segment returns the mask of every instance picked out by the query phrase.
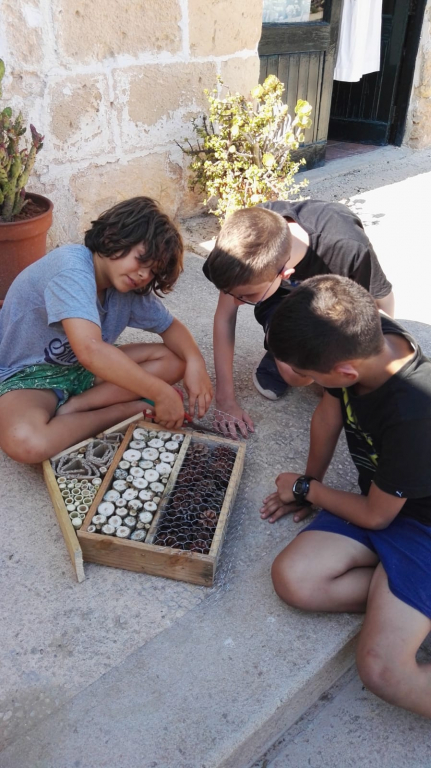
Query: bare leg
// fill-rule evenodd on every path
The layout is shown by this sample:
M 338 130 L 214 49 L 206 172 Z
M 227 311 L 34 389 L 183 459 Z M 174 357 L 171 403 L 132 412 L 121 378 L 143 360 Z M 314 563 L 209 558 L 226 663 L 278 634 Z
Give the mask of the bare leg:
M 431 629 L 431 622 L 426 616 L 397 598 L 389 589 L 387 575 L 380 564 L 376 569 L 370 588 L 366 615 L 357 650 L 357 661 L 359 673 L 365 685 L 378 696 L 388 702 L 429 718 L 431 718 L 431 664 L 417 664 L 416 655 L 421 644 Z
M 7 393 L 0 397 L 0 446 L 11 458 L 24 463 L 39 463 L 69 446 L 94 435 L 125 419 L 143 412 L 143 401 L 132 401 L 120 403 L 96 410 L 70 415 L 54 416 L 58 399 L 51 390 L 18 390 Z
M 123 345 L 120 349 L 148 372 L 170 384 L 178 382 L 184 374 L 184 362 L 173 353 L 163 344 L 142 344 Z M 60 407 L 57 412 L 57 416 L 103 408 L 114 404 L 137 399 L 137 394 L 100 379 L 96 379 L 95 385 L 90 389 L 80 395 L 70 398 L 65 405 Z
M 378 559 L 372 551 L 360 543 L 344 535 L 321 531 L 304 531 L 278 555 L 272 566 L 272 577 L 275 590 L 281 599 L 292 606 L 313 611 L 352 612 L 364 612 L 366 605 L 369 587 Z

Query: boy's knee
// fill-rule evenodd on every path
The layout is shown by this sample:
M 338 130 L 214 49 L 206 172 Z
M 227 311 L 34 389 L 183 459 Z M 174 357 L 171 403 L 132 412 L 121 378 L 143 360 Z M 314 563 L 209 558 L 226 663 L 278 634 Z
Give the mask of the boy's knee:
M 18 462 L 31 464 L 43 462 L 49 455 L 49 451 L 43 440 L 27 424 L 23 423 L 16 426 L 8 433 L 2 435 L 2 448 L 9 457 Z
M 284 602 L 293 607 L 305 609 L 312 609 L 312 600 L 314 592 L 313 582 L 303 563 L 299 558 L 291 557 L 284 551 L 277 556 L 272 566 L 271 573 L 274 588 L 277 594 Z
M 356 659 L 359 676 L 366 688 L 381 698 L 386 699 L 391 699 L 393 691 L 397 690 L 399 686 L 399 677 L 404 674 L 404 662 L 400 660 L 399 664 L 387 657 L 383 647 L 367 643 L 363 644 L 359 643 Z
M 176 379 L 178 380 L 182 379 L 185 373 L 186 369 L 186 362 L 172 351 L 166 348 L 165 354 L 168 356 L 170 368 L 175 368 Z

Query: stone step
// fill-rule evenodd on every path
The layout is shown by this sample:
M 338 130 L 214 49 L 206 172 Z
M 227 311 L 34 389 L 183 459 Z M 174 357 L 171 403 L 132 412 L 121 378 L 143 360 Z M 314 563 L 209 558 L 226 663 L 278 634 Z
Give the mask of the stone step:
M 353 640 L 359 621 L 350 617 L 312 617 L 283 607 L 274 596 L 267 577 L 268 555 L 263 557 L 257 547 L 248 551 L 251 560 L 232 579 L 227 592 L 215 593 L 173 625 L 130 656 L 1 753 L 0 762 L 2 768 L 96 768 L 111 766 L 125 768 L 245 768 L 272 743 L 351 665 Z
M 320 699 L 294 726 L 290 728 L 264 756 L 253 764 L 252 768 L 285 768 L 289 766 L 310 766 L 318 768 L 356 768 L 360 766 L 387 768 L 428 768 L 430 764 L 430 748 L 431 744 L 429 720 L 388 704 L 375 696 L 362 685 L 355 668 L 352 668 L 330 689 Z M 431 658 L 429 641 L 428 646 L 421 649 L 421 661 L 429 663 Z
M 244 307 L 239 316 L 236 373 L 241 402 L 255 416 L 256 434 L 248 442 L 244 472 L 223 551 L 216 587 L 211 590 L 98 566 L 86 566 L 87 578 L 81 586 L 72 581 L 61 537 L 54 521 L 38 530 L 38 540 L 23 538 L 18 509 L 27 509 L 38 496 L 44 481 L 30 469 L 6 462 L 10 509 L 16 509 L 15 553 L 20 553 L 21 567 L 7 559 L 9 615 L 13 617 L 10 645 L 0 650 L 6 668 L 14 645 L 19 643 L 22 674 L 13 676 L 22 702 L 42 686 L 59 691 L 56 708 L 45 713 L 38 706 L 26 712 L 12 742 L 0 755 L 0 768 L 101 768 L 106 765 L 122 768 L 241 768 L 256 759 L 352 662 L 351 643 L 361 620 L 351 616 L 313 616 L 285 607 L 275 595 L 269 575 L 273 558 L 299 530 L 290 517 L 271 525 L 260 520 L 258 512 L 262 499 L 273 490 L 275 477 L 284 469 L 304 469 L 308 448 L 308 423 L 319 397 L 312 388 L 299 388 L 273 404 L 255 392 L 250 374 L 263 354 L 261 329 L 254 320 L 251 307 Z M 217 294 L 201 272 L 202 258 L 190 255 L 178 288 L 167 301 L 177 317 L 190 325 L 211 366 L 211 325 Z M 351 488 L 356 477 L 350 459 L 340 445 L 329 473 L 330 482 L 345 489 Z M 31 615 L 24 642 L 15 639 L 20 626 L 19 616 Z M 142 333 L 128 329 L 123 341 L 142 340 Z M 38 601 L 32 600 L 32 581 L 37 572 Z M 156 609 L 164 607 L 170 626 L 159 620 Z M 35 639 L 44 631 L 41 657 Z M 41 519 L 50 513 L 41 506 L 34 513 Z M 65 574 L 55 578 L 63 557 Z M 30 722 L 41 713 L 44 718 L 32 728 Z M 28 648 L 34 645 L 37 655 L 28 657 Z M 147 617 L 155 616 L 153 633 Z M 37 558 L 37 570 L 27 567 Z

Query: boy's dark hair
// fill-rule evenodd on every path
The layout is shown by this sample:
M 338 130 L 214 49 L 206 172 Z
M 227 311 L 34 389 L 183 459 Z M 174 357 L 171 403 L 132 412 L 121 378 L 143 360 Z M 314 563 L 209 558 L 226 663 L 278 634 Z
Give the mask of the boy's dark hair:
M 351 360 L 368 358 L 379 354 L 382 350 L 384 342 L 379 313 L 374 299 L 365 289 L 348 278 L 334 275 L 321 275 L 306 280 L 283 300 L 272 316 L 267 339 L 269 348 L 276 358 L 300 370 L 329 373 L 337 363 Z
M 257 207 L 236 211 L 228 218 L 217 238 L 215 245 L 205 264 L 207 276 L 219 290 L 228 291 L 239 286 L 273 279 L 290 257 L 291 247 L 291 234 L 286 220 L 280 215 L 267 209 Z
M 181 236 L 174 224 L 166 214 L 162 212 L 155 200 L 142 196 L 132 198 L 117 204 L 100 215 L 96 220 L 92 221 L 92 227 L 85 232 L 85 244 L 92 252 L 108 258 L 121 258 L 127 256 L 133 247 L 141 243 L 145 243 L 145 253 L 142 258 L 142 263 L 154 262 L 155 277 L 148 285 L 136 292 L 142 294 L 147 294 L 153 291 L 158 295 L 158 290 L 165 295 L 171 291 L 183 269 L 183 244 Z

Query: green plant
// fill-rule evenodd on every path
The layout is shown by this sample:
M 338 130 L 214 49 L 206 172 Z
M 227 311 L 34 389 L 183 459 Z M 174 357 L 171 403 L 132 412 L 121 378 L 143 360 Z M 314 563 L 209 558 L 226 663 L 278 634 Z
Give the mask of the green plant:
M 43 137 L 36 130 L 33 125 L 30 125 L 31 137 L 31 144 L 30 148 L 25 147 L 20 149 L 20 141 L 26 130 L 21 112 L 14 120 L 11 107 L 6 107 L 0 113 L 0 221 L 8 222 L 23 209 L 26 204 L 25 195 L 25 187 L 35 162 L 36 155 L 43 146 Z M 0 98 L 2 94 L 1 83 L 5 73 L 5 63 L 0 59 Z
M 205 91 L 209 104 L 209 119 L 206 115 L 192 121 L 197 138 L 197 145 L 180 146 L 184 153 L 192 157 L 190 187 L 197 188 L 205 194 L 205 205 L 212 198 L 217 198 L 217 203 L 212 212 L 221 219 L 239 208 L 250 207 L 262 202 L 275 199 L 293 199 L 308 183 L 307 179 L 295 184 L 294 177 L 305 160 L 293 161 L 289 152 L 298 148 L 303 138 L 303 130 L 311 125 L 310 114 L 312 108 L 306 101 L 297 100 L 294 119 L 288 114 L 288 106 L 282 103 L 283 84 L 272 74 L 263 83 L 252 90 L 250 100 L 239 94 L 232 95 L 229 91 L 225 98 L 219 98 L 217 88 Z M 224 82 L 218 77 L 220 85 Z

